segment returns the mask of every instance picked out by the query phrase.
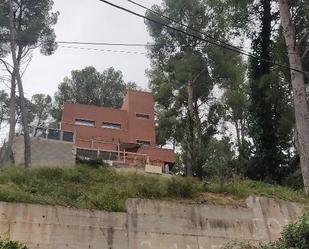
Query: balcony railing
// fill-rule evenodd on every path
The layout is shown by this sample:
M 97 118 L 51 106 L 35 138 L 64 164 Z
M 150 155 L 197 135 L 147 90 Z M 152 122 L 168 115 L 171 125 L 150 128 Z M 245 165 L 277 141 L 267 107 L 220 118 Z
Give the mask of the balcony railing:
M 33 137 L 42 138 L 52 140 L 56 140 L 60 141 L 71 142 L 73 143 L 75 139 L 75 136 L 73 132 L 59 130 L 57 129 L 48 128 L 40 127 L 36 127 L 30 126 L 29 128 L 30 136 Z

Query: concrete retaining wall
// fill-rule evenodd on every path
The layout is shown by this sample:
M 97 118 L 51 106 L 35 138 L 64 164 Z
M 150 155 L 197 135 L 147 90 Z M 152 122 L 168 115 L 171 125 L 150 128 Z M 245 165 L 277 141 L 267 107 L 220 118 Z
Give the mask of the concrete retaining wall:
M 302 206 L 293 203 L 281 202 L 266 198 L 251 197 L 247 200 L 248 208 L 226 207 L 203 205 L 185 205 L 167 202 L 132 199 L 127 201 L 127 213 L 113 213 L 46 206 L 23 204 L 0 203 L 0 233 L 2 237 L 20 241 L 26 244 L 31 248 L 46 249 L 83 249 L 87 248 L 100 249 L 218 249 L 232 240 L 251 242 L 255 244 L 276 240 L 280 236 L 283 226 L 289 222 L 296 219 L 302 212 Z
M 75 160 L 72 151 L 73 143 L 61 141 L 44 139 L 42 138 L 31 138 L 31 143 L 32 149 L 31 148 L 32 157 L 31 155 L 32 165 L 37 166 L 64 166 L 62 165 L 69 166 L 75 164 Z M 23 136 L 19 136 L 14 139 L 13 149 L 15 164 L 18 165 L 24 164 L 24 141 Z

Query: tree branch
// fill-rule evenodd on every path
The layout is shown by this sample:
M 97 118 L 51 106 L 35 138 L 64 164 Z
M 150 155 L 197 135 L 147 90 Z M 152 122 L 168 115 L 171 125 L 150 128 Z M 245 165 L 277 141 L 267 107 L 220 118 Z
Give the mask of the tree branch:
M 6 68 L 6 69 L 12 76 L 12 72 L 9 67 L 11 67 L 13 70 L 13 66 L 9 64 L 9 63 L 4 60 L 0 58 L 0 62 L 2 62 Z
M 298 45 L 301 45 L 309 35 L 309 29 L 305 31 L 305 32 L 299 40 L 298 43 Z
M 307 48 L 303 54 L 301 58 L 302 58 L 302 61 L 304 59 L 309 52 L 309 48 Z
M 30 54 L 29 58 L 25 67 L 22 73 L 21 72 L 21 77 L 23 77 L 32 59 L 33 58 L 31 54 Z

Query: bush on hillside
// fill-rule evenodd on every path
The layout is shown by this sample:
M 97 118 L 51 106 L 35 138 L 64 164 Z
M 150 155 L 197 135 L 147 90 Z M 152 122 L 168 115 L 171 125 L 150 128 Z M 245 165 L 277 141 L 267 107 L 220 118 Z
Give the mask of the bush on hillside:
M 7 240 L 4 240 L 0 241 L 0 249 L 29 249 L 25 246 L 20 244 L 19 242 Z
M 234 242 L 234 241 L 230 243 L 223 248 L 224 249 L 258 249 L 258 248 L 248 243 L 242 242 Z
M 296 223 L 292 223 L 285 227 L 284 231 L 283 231 L 281 239 L 274 243 L 266 246 L 264 246 L 260 249 L 308 249 L 309 247 L 309 213 L 305 213 Z
M 233 242 L 228 244 L 224 249 L 309 249 L 309 213 L 305 213 L 297 222 L 289 224 L 285 227 L 283 231 L 282 236 L 277 242 L 271 243 L 267 245 L 263 245 L 256 247 L 246 243 L 239 243 Z

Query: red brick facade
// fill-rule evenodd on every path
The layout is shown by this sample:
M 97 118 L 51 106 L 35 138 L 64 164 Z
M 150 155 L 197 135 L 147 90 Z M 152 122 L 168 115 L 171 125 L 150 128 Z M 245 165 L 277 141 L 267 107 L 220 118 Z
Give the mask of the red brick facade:
M 75 132 L 75 146 L 79 148 L 95 150 L 99 150 L 105 152 L 112 152 L 117 153 L 117 161 L 125 161 L 137 155 L 147 155 L 147 163 L 162 166 L 166 164 L 172 165 L 175 161 L 175 153 L 171 150 L 158 148 L 156 145 L 155 126 L 154 105 L 153 95 L 151 93 L 138 91 L 129 91 L 124 99 L 122 107 L 118 109 L 71 103 L 66 103 L 64 107 L 61 124 L 61 130 Z M 133 154 L 125 156 L 125 152 Z

